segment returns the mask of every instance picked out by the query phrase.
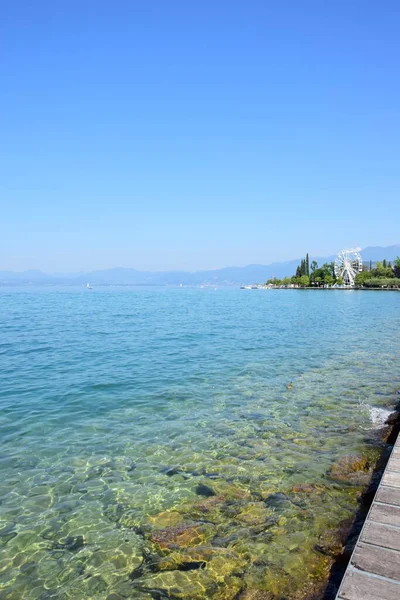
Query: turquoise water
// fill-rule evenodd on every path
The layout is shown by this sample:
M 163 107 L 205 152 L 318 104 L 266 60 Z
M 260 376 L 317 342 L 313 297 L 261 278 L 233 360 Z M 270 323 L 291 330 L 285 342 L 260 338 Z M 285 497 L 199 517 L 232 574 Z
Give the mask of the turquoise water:
M 133 598 L 234 598 L 253 590 L 269 590 L 268 598 L 293 597 L 304 583 L 305 563 L 311 572 L 320 559 L 313 547 L 324 533 L 355 513 L 360 487 L 331 480 L 328 469 L 345 454 L 361 452 L 372 439 L 375 427 L 393 405 L 400 380 L 400 293 L 282 290 L 267 291 L 168 289 L 4 289 L 0 290 L 0 354 L 1 376 L 0 399 L 1 472 L 0 487 L 0 599 Z

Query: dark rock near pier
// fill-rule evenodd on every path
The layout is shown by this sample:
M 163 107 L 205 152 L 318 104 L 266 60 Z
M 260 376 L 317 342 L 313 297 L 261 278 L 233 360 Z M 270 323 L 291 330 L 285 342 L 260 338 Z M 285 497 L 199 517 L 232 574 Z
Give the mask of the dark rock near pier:
M 396 411 L 392 413 L 391 413 L 386 421 L 386 424 L 390 425 L 394 425 L 400 421 L 400 411 Z

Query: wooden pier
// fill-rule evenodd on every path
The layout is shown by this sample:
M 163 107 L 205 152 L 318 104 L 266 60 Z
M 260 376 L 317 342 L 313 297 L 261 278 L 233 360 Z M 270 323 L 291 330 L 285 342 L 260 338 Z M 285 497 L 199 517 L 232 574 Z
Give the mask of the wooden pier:
M 399 434 L 373 502 L 353 553 L 337 595 L 337 600 L 400 600 L 400 436 Z

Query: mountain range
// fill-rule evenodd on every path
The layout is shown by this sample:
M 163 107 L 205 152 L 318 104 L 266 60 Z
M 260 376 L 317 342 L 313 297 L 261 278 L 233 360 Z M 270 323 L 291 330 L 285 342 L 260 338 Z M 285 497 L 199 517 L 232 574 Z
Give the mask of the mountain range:
M 161 272 L 141 271 L 129 268 L 115 268 L 84 273 L 65 275 L 51 275 L 38 270 L 29 270 L 21 272 L 5 271 L 0 271 L 0 284 L 5 285 L 21 284 L 83 285 L 88 282 L 92 285 L 205 285 L 238 285 L 262 282 L 271 277 L 276 277 L 280 278 L 293 275 L 301 259 L 289 260 L 265 265 L 253 264 L 242 267 L 227 267 L 219 269 L 193 272 L 181 271 L 169 271 Z M 388 247 L 376 246 L 371 246 L 361 250 L 361 255 L 364 262 L 385 260 L 392 261 L 400 254 L 400 243 Z M 327 257 L 316 257 L 310 256 L 310 262 L 315 259 L 319 265 L 335 260 L 335 255 Z

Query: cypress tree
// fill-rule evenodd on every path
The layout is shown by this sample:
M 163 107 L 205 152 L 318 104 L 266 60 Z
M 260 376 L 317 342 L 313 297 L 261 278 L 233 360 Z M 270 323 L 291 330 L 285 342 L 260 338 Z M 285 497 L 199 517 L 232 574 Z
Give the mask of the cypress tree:
M 386 270 L 387 266 L 387 262 L 385 258 L 383 261 L 383 268 L 385 268 Z
M 305 274 L 308 276 L 310 275 L 309 266 L 309 255 L 307 252 L 306 257 L 305 270 L 306 270 Z

